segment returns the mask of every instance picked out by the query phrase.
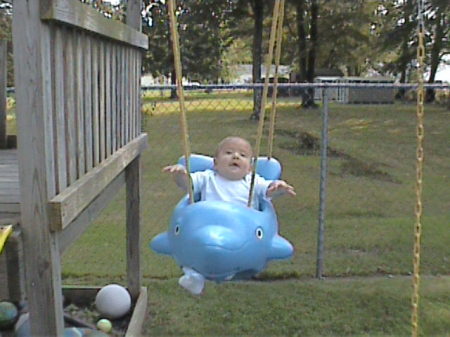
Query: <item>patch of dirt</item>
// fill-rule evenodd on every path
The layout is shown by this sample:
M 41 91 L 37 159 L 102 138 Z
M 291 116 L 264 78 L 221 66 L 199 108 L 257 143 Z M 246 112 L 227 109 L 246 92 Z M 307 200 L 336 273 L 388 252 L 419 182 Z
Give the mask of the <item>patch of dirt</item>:
M 387 172 L 380 168 L 386 165 L 379 163 L 370 163 L 351 156 L 341 151 L 336 150 L 328 146 L 327 151 L 328 158 L 329 157 L 339 158 L 344 160 L 341 166 L 341 170 L 340 175 L 350 175 L 360 177 L 365 177 L 382 181 L 394 183 L 401 183 Z M 313 134 L 303 131 L 277 130 L 277 135 L 283 136 L 290 139 L 284 143 L 280 143 L 279 147 L 297 155 L 316 156 L 320 156 L 321 139 Z
M 275 132 L 279 135 L 284 136 L 291 139 L 287 142 L 282 143 L 278 146 L 281 148 L 289 151 L 294 154 L 301 155 L 320 155 L 320 150 L 321 142 L 320 138 L 312 134 L 305 131 L 296 131 L 282 130 L 278 130 Z M 344 157 L 347 155 L 328 147 L 327 152 L 328 156 L 333 157 Z

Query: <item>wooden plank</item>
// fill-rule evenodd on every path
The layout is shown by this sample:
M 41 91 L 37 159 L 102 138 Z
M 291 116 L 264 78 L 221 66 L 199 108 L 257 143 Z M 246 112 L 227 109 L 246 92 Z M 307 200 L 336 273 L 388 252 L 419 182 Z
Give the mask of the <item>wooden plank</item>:
M 16 193 L 17 194 L 4 195 L 0 196 L 0 203 L 5 204 L 10 204 L 19 203 L 20 199 L 20 194 Z
M 64 88 L 64 58 L 63 51 L 64 45 L 63 32 L 59 29 L 55 31 L 53 47 L 53 70 L 54 92 L 53 96 L 54 102 L 55 140 L 56 173 L 57 171 L 56 189 L 57 193 L 66 188 L 68 184 L 67 177 L 66 145 L 65 130 L 65 114 L 64 109 L 65 105 Z
M 85 33 L 76 35 L 76 60 L 75 65 L 76 97 L 76 122 L 77 128 L 76 132 L 77 136 L 77 178 L 81 177 L 86 171 L 85 144 L 85 135 L 84 104 L 84 89 L 85 83 L 83 75 L 84 75 L 84 62 L 83 49 L 86 38 Z
M 112 98 L 111 105 L 111 135 L 112 141 L 111 139 L 112 152 L 115 152 L 117 149 L 117 132 L 116 134 L 117 126 L 117 112 L 118 102 L 116 92 L 117 94 L 117 81 L 118 83 L 117 74 L 117 58 L 118 46 L 114 45 L 112 47 L 112 53 L 111 76 L 111 100 Z
M 135 79 L 137 76 L 136 69 L 135 64 L 136 66 L 136 56 L 137 56 L 134 50 L 131 51 L 130 60 L 130 81 L 129 85 L 130 89 L 130 128 L 129 126 L 130 132 L 130 139 L 133 139 L 135 136 L 135 125 L 136 105 L 136 101 L 137 97 L 136 96 Z
M 61 254 L 75 241 L 83 234 L 88 227 L 97 217 L 104 208 L 116 197 L 118 192 L 125 182 L 125 172 L 122 172 L 115 178 L 111 182 L 78 216 L 70 224 L 64 228 L 64 230 L 59 232 L 60 248 L 60 252 Z
M 77 179 L 77 156 L 76 131 L 75 104 L 75 91 L 76 89 L 74 81 L 75 77 L 74 68 L 75 60 L 74 55 L 75 51 L 73 46 L 75 39 L 75 34 L 73 28 L 67 31 L 65 30 L 61 31 L 64 38 L 64 70 L 63 74 L 64 78 L 64 103 L 65 129 L 66 161 L 68 185 L 72 184 Z
M 147 288 L 141 287 L 139 296 L 134 307 L 133 313 L 126 332 L 124 337 L 129 337 L 142 336 L 142 330 L 144 322 L 146 318 L 147 310 L 148 297 Z
M 136 58 L 137 62 L 137 71 L 138 77 L 135 79 L 137 88 L 137 109 L 136 114 L 137 112 L 136 127 L 136 136 L 140 134 L 142 129 L 142 123 L 141 96 L 141 81 L 142 57 L 142 53 L 138 52 L 139 56 L 140 57 Z
M 130 50 L 130 81 L 129 85 L 130 89 L 130 106 L 129 129 L 129 138 L 130 140 L 134 138 L 134 125 L 136 110 L 136 94 L 134 86 L 134 79 L 138 76 L 136 72 L 135 65 L 135 58 L 136 54 L 135 54 L 134 50 Z
M 47 202 L 51 193 L 48 181 L 52 168 L 48 166 L 48 155 L 52 156 L 50 144 L 47 137 L 51 136 L 53 131 L 49 126 L 51 121 L 52 99 L 50 94 L 52 89 L 51 60 L 50 56 L 51 48 L 49 25 L 43 25 L 39 17 L 39 1 L 15 0 L 13 20 L 14 64 L 17 104 L 17 130 L 20 141 L 18 145 L 21 193 L 21 229 L 23 233 L 24 267 L 28 307 L 32 320 L 30 320 L 31 329 L 30 336 L 62 336 L 64 326 L 61 287 L 61 273 L 58 243 L 54 235 L 49 231 L 48 224 L 49 223 Z
M 126 219 L 127 255 L 127 268 L 128 288 L 133 299 L 137 299 L 141 286 L 140 250 L 141 245 L 140 224 L 141 217 L 140 208 L 140 154 L 125 168 L 126 178 Z
M 13 181 L 15 180 L 0 181 L 0 190 L 2 190 L 2 191 L 9 188 L 17 188 L 15 189 L 19 190 L 19 183 L 18 178 L 17 180 Z
M 92 48 L 92 72 L 91 76 L 92 90 L 92 135 L 93 142 L 92 146 L 93 158 L 93 167 L 97 166 L 100 161 L 100 151 L 99 128 L 99 54 L 98 39 L 93 39 L 91 46 Z
M 84 63 L 84 75 L 83 73 L 84 81 L 84 116 L 85 124 L 84 128 L 85 148 L 86 171 L 89 171 L 93 166 L 93 145 L 92 122 L 92 80 L 91 76 L 92 70 L 92 56 L 91 37 L 87 34 L 83 45 Z
M 0 149 L 6 148 L 7 131 L 6 124 L 6 119 L 7 115 L 6 108 L 6 98 L 7 76 L 7 41 L 0 39 Z
M 124 72 L 122 76 L 124 76 L 124 95 L 125 99 L 124 114 L 125 119 L 124 120 L 124 130 L 125 144 L 129 143 L 129 120 L 131 112 L 130 105 L 130 86 L 129 86 L 131 77 L 130 70 L 129 65 L 130 67 L 130 52 L 129 48 L 124 48 L 125 55 L 124 60 Z
M 121 111 L 121 135 L 120 137 L 121 141 L 120 143 L 123 147 L 127 142 L 125 131 L 126 127 L 127 107 L 127 99 L 126 90 L 128 82 L 128 75 L 126 72 L 126 50 L 123 46 L 121 49 L 121 64 L 120 81 Z
M 112 88 L 111 77 L 112 44 L 108 42 L 105 47 L 105 86 L 106 84 L 105 93 L 105 130 L 106 152 L 106 157 L 108 157 L 112 154 L 111 141 L 111 103 L 113 94 L 111 88 Z
M 20 207 L 19 200 L 12 202 L 1 202 L 0 200 L 0 213 L 9 213 L 20 214 Z
M 105 125 L 106 95 L 106 83 L 105 78 L 106 74 L 105 63 L 105 45 L 104 41 L 100 40 L 98 41 L 99 45 L 99 148 L 100 162 L 102 162 L 106 157 L 105 131 L 106 131 Z
M 65 190 L 54 198 L 49 202 L 51 218 L 51 224 L 52 230 L 57 231 L 63 229 L 74 220 L 83 209 L 87 207 L 108 184 L 135 158 L 147 147 L 147 135 L 143 134 L 119 150 L 109 158 L 94 168 Z
M 0 191 L 0 197 L 19 197 L 20 193 L 20 190 L 17 185 L 17 187 L 13 188 L 4 189 Z
M 117 80 L 118 78 L 117 85 L 117 96 L 119 100 L 118 110 L 117 127 L 117 132 L 118 148 L 121 148 L 124 144 L 124 134 L 123 130 L 124 122 L 124 105 L 125 107 L 124 87 L 124 59 L 123 61 L 124 56 L 123 47 L 119 46 L 117 53 L 118 58 L 117 63 Z
M 111 39 L 116 40 L 143 49 L 148 49 L 148 37 L 140 32 L 122 23 L 115 20 L 111 20 L 106 18 L 94 9 L 89 6 L 84 5 L 78 1 L 68 0 L 41 0 L 41 20 L 56 21 L 75 26 L 81 29 L 95 33 Z

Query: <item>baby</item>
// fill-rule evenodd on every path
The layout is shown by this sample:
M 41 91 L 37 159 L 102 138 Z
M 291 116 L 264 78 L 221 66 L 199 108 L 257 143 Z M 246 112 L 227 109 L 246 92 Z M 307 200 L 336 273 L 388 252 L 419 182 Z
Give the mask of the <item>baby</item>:
M 247 205 L 251 183 L 252 161 L 253 152 L 251 146 L 247 140 L 239 137 L 227 137 L 219 143 L 214 156 L 214 169 L 197 172 L 191 174 L 194 193 L 200 192 L 201 200 L 216 200 L 239 204 Z M 278 195 L 287 194 L 292 196 L 296 195 L 293 187 L 282 180 L 267 180 L 256 174 L 255 179 L 252 206 L 257 209 L 259 208 L 258 200 L 263 197 L 271 198 Z M 165 167 L 162 171 L 172 174 L 176 183 L 182 190 L 187 191 L 189 181 L 185 167 L 177 164 Z
M 228 202 L 238 204 L 247 205 L 249 196 L 252 173 L 252 158 L 253 154 L 251 146 L 245 139 L 238 137 L 227 137 L 218 144 L 214 157 L 214 169 L 196 172 L 191 174 L 194 193 L 200 192 L 201 200 L 212 200 Z M 296 195 L 293 187 L 282 180 L 267 180 L 257 175 L 255 177 L 254 190 L 252 204 L 254 208 L 259 209 L 259 200 L 262 198 L 270 198 L 278 195 L 287 194 L 292 196 Z M 205 280 L 203 276 L 191 268 L 183 267 L 184 274 L 179 280 L 179 284 L 193 294 L 198 295 L 202 292 Z M 176 183 L 182 190 L 187 192 L 189 179 L 185 167 L 177 164 L 165 167 L 162 171 L 172 174 Z

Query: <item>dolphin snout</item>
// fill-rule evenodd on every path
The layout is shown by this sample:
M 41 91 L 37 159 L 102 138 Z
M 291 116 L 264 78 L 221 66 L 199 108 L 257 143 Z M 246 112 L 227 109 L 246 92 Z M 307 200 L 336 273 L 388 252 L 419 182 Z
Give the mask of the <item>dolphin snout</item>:
M 211 247 L 215 247 L 228 250 L 236 250 L 242 247 L 245 244 L 244 235 L 240 235 L 233 230 L 229 228 L 223 226 L 217 225 L 210 225 L 197 229 L 193 236 L 193 244 L 197 246 L 197 247 L 201 246 L 205 247 L 207 246 Z

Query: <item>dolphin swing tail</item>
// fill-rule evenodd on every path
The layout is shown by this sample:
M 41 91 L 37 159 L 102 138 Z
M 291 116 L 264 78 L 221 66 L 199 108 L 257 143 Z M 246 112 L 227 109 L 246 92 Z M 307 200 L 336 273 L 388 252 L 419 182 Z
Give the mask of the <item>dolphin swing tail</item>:
M 260 204 L 260 211 L 244 206 L 231 204 L 219 201 L 202 201 L 191 204 L 186 196 L 177 205 L 172 216 L 168 231 L 155 236 L 150 243 L 150 247 L 158 253 L 172 256 L 180 267 L 192 269 L 202 275 L 205 279 L 218 282 L 240 279 L 247 279 L 264 270 L 270 260 L 291 258 L 294 251 L 292 244 L 278 234 L 278 225 L 275 211 L 270 201 L 263 199 Z

